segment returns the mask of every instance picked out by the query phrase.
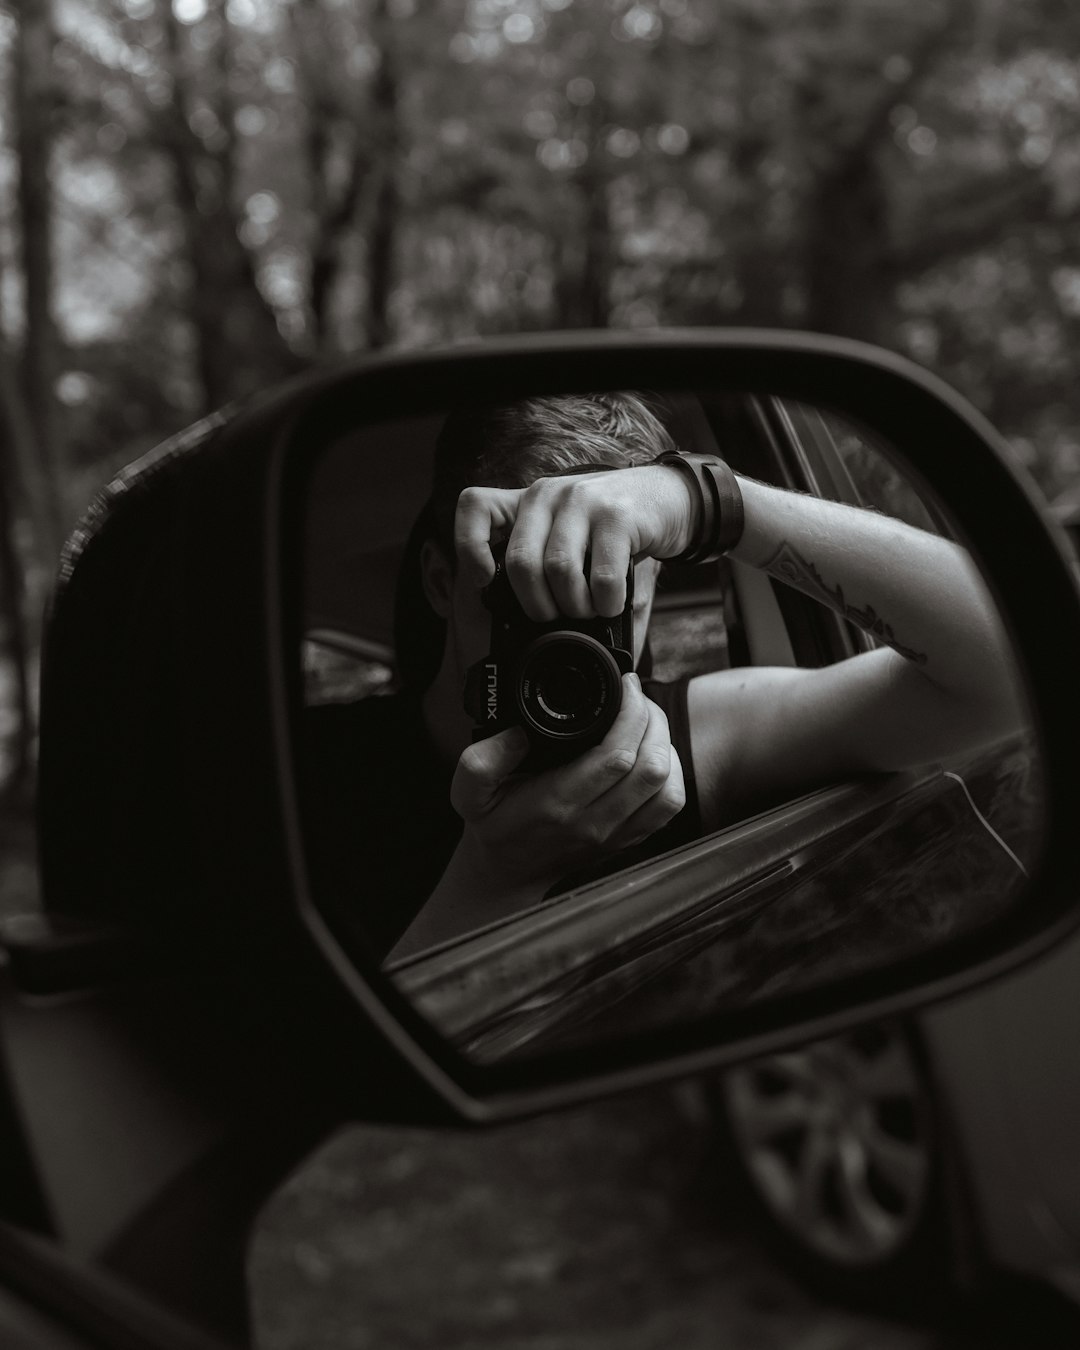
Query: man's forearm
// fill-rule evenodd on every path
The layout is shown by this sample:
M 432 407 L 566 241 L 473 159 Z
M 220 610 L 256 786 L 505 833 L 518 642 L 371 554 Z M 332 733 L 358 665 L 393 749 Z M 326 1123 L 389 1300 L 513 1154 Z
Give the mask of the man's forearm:
M 393 961 L 409 957 L 524 910 L 540 902 L 548 887 L 556 880 L 512 881 L 495 875 L 466 837 L 460 842 L 436 888 L 410 926 L 397 941 L 387 960 Z
M 740 481 L 745 506 L 745 529 L 731 557 L 764 571 L 827 606 L 894 649 L 940 688 L 959 695 L 1013 699 L 1013 669 L 1008 642 L 991 598 L 967 551 L 954 543 L 875 512 L 780 489 L 744 479 Z

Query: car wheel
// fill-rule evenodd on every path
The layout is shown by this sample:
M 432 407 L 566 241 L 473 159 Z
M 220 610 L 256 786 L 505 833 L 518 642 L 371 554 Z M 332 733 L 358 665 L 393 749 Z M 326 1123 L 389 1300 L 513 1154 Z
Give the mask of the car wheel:
M 766 1057 L 725 1072 L 716 1089 L 720 1125 L 744 1188 L 767 1233 L 806 1277 L 829 1293 L 862 1302 L 883 1303 L 946 1288 L 950 1266 L 941 1187 L 940 1133 L 931 1082 L 912 1034 L 901 1023 L 877 1023 L 789 1052 Z

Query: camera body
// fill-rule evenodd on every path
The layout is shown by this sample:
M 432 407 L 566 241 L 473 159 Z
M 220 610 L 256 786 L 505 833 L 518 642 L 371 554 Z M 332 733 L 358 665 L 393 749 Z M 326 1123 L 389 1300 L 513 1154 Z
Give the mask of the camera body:
M 613 618 L 599 616 L 581 620 L 562 617 L 546 624 L 529 620 L 512 588 L 503 565 L 503 550 L 496 549 L 496 575 L 483 592 L 483 602 L 492 615 L 490 653 L 471 667 L 466 675 L 464 707 L 475 723 L 474 742 L 516 725 L 523 725 L 532 743 L 524 767 L 531 770 L 570 761 L 602 740 L 621 707 L 622 675 L 633 670 L 633 564 L 628 568 L 625 610 Z

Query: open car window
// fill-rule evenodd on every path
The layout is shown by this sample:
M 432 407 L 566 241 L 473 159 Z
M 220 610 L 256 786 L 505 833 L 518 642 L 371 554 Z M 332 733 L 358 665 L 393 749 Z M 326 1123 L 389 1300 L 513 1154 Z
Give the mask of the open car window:
M 322 499 L 316 501 L 320 531 L 342 536 L 324 555 L 332 565 L 311 579 L 303 656 L 307 703 L 339 702 L 394 690 L 396 683 L 392 619 L 393 595 L 411 517 L 424 498 L 415 466 L 398 485 L 375 481 L 369 505 L 357 505 L 358 485 L 345 489 L 333 455 L 322 476 Z M 822 607 L 726 559 L 700 567 L 666 567 L 662 572 L 649 632 L 653 677 L 665 680 L 741 665 L 819 665 L 849 654 L 860 646 L 841 634 L 845 627 Z M 927 529 L 933 517 L 884 456 L 841 422 L 827 423 L 822 414 L 776 399 L 703 403 L 712 443 L 699 448 L 723 449 L 736 470 L 777 485 L 889 510 L 894 500 L 904 503 L 897 515 Z M 395 432 L 394 458 L 427 463 L 437 427 L 425 418 Z M 871 486 L 863 494 L 844 470 L 851 466 Z

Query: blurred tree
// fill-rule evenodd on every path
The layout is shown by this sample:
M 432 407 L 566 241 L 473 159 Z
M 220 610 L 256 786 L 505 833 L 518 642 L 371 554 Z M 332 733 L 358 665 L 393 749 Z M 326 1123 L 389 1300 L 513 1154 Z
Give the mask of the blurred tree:
M 372 25 L 379 57 L 373 83 L 371 116 L 372 126 L 380 151 L 375 168 L 371 211 L 368 223 L 366 332 L 369 347 L 384 347 L 392 337 L 390 302 L 397 280 L 395 273 L 400 204 L 398 181 L 399 161 L 403 151 L 399 117 L 399 54 L 389 0 L 377 0 Z
M 333 351 L 335 344 L 331 328 L 330 298 L 344 263 L 342 236 L 357 214 L 363 186 L 377 154 L 376 141 L 365 129 L 359 99 L 335 80 L 337 56 L 335 18 L 319 0 L 296 0 L 289 13 L 293 28 L 305 127 L 303 143 L 311 217 L 309 295 L 311 344 L 318 355 Z
M 806 134 L 812 171 L 808 185 L 803 260 L 807 326 L 816 330 L 879 341 L 887 337 L 895 284 L 887 158 L 892 148 L 890 116 L 958 34 L 970 27 L 967 4 L 939 5 L 928 21 L 921 10 L 915 33 L 896 32 L 896 13 L 884 16 L 893 20 L 892 51 L 880 44 L 882 7 L 874 4 L 873 13 L 833 7 L 826 30 L 814 33 L 796 94 L 796 114 Z
M 64 426 L 80 463 L 113 459 L 213 404 L 268 384 L 303 364 L 390 341 L 407 345 L 538 327 L 718 323 L 794 325 L 875 338 L 937 368 L 1001 421 L 1050 487 L 1080 469 L 1080 398 L 1066 372 L 1077 329 L 1080 13 L 1060 0 L 1011 7 L 1000 0 L 724 0 L 431 0 L 201 0 L 67 0 L 54 67 L 63 95 L 52 160 Z
M 4 771 L 0 794 L 7 796 L 23 791 L 30 772 L 34 731 L 30 687 L 30 657 L 37 635 L 31 635 L 25 581 L 26 563 L 19 550 L 19 515 L 16 504 L 20 479 L 20 463 L 31 456 L 33 440 L 17 387 L 16 375 L 6 351 L 0 344 L 0 648 L 7 659 L 3 671 L 11 697 L 14 728 L 3 748 Z M 23 454 L 17 457 L 14 448 L 24 446 Z
M 561 96 L 557 102 L 558 149 L 549 140 L 541 148 L 541 162 L 549 172 L 563 174 L 562 190 L 557 196 L 562 209 L 550 225 L 554 261 L 553 326 L 564 329 L 609 327 L 613 303 L 612 287 L 617 248 L 613 215 L 613 185 L 617 162 L 608 144 L 619 122 L 613 103 L 616 62 L 597 29 L 595 17 L 588 23 L 570 8 L 564 12 L 572 21 L 561 42 Z M 553 31 L 550 51 L 559 40 Z M 602 6 L 599 15 L 607 17 Z
M 290 10 L 304 128 L 303 146 L 310 218 L 308 288 L 311 345 L 317 357 L 365 346 L 380 347 L 391 339 L 390 299 L 396 287 L 396 245 L 400 216 L 398 184 L 402 154 L 399 105 L 398 27 L 384 0 L 346 11 L 331 8 L 319 0 L 297 0 Z M 335 292 L 351 283 L 364 300 L 349 307 L 334 306 Z
M 159 0 L 159 15 L 164 38 L 164 63 L 171 95 L 154 117 L 158 137 L 172 163 L 175 196 L 182 224 L 183 251 L 190 272 L 185 305 L 196 335 L 196 363 L 205 411 L 260 389 L 269 381 L 297 370 L 301 364 L 280 334 L 273 312 L 257 285 L 252 257 L 241 241 L 236 195 L 236 137 L 231 87 L 232 37 L 227 0 L 213 0 L 208 23 L 213 26 L 204 78 L 197 81 L 183 29 L 169 0 Z
M 67 521 L 57 468 L 61 450 L 55 388 L 59 367 L 59 342 L 53 310 L 54 269 L 51 179 L 55 117 L 52 14 L 48 0 L 19 0 L 14 9 L 14 40 L 7 54 L 12 68 L 10 118 L 13 128 L 16 192 L 15 228 L 22 302 L 20 349 L 14 357 L 9 350 L 7 305 L 0 308 L 0 640 L 6 660 L 2 671 L 11 703 L 13 730 L 5 747 L 5 794 L 18 793 L 25 787 L 31 765 L 34 734 L 30 673 L 31 658 L 40 638 L 41 613 L 37 603 L 43 578 L 54 571 Z M 35 586 L 32 597 L 26 578 Z
M 41 559 L 56 559 L 66 521 L 59 495 L 57 465 L 61 458 L 54 386 L 59 372 L 59 344 L 53 309 L 54 258 L 51 184 L 55 103 L 53 68 L 54 33 L 50 0 L 17 0 L 12 86 L 16 152 L 19 255 L 23 302 L 23 316 L 19 382 L 6 381 L 5 417 L 16 453 L 21 484 L 32 515 L 35 547 Z M 15 497 L 10 479 L 7 488 L 9 498 Z
M 61 517 L 47 454 L 62 454 L 69 513 L 113 468 L 213 405 L 243 396 L 311 363 L 386 343 L 408 346 L 525 329 L 709 324 L 786 325 L 863 336 L 908 353 L 962 389 L 1004 430 L 1050 495 L 1080 480 L 1080 385 L 1075 376 L 1080 300 L 1080 8 L 1066 0 L 925 0 L 425 0 L 100 0 L 66 0 L 52 17 L 49 0 L 0 0 L 0 54 L 11 67 L 7 155 L 0 154 L 0 295 L 8 352 L 0 411 L 7 427 L 6 502 L 52 560 Z

